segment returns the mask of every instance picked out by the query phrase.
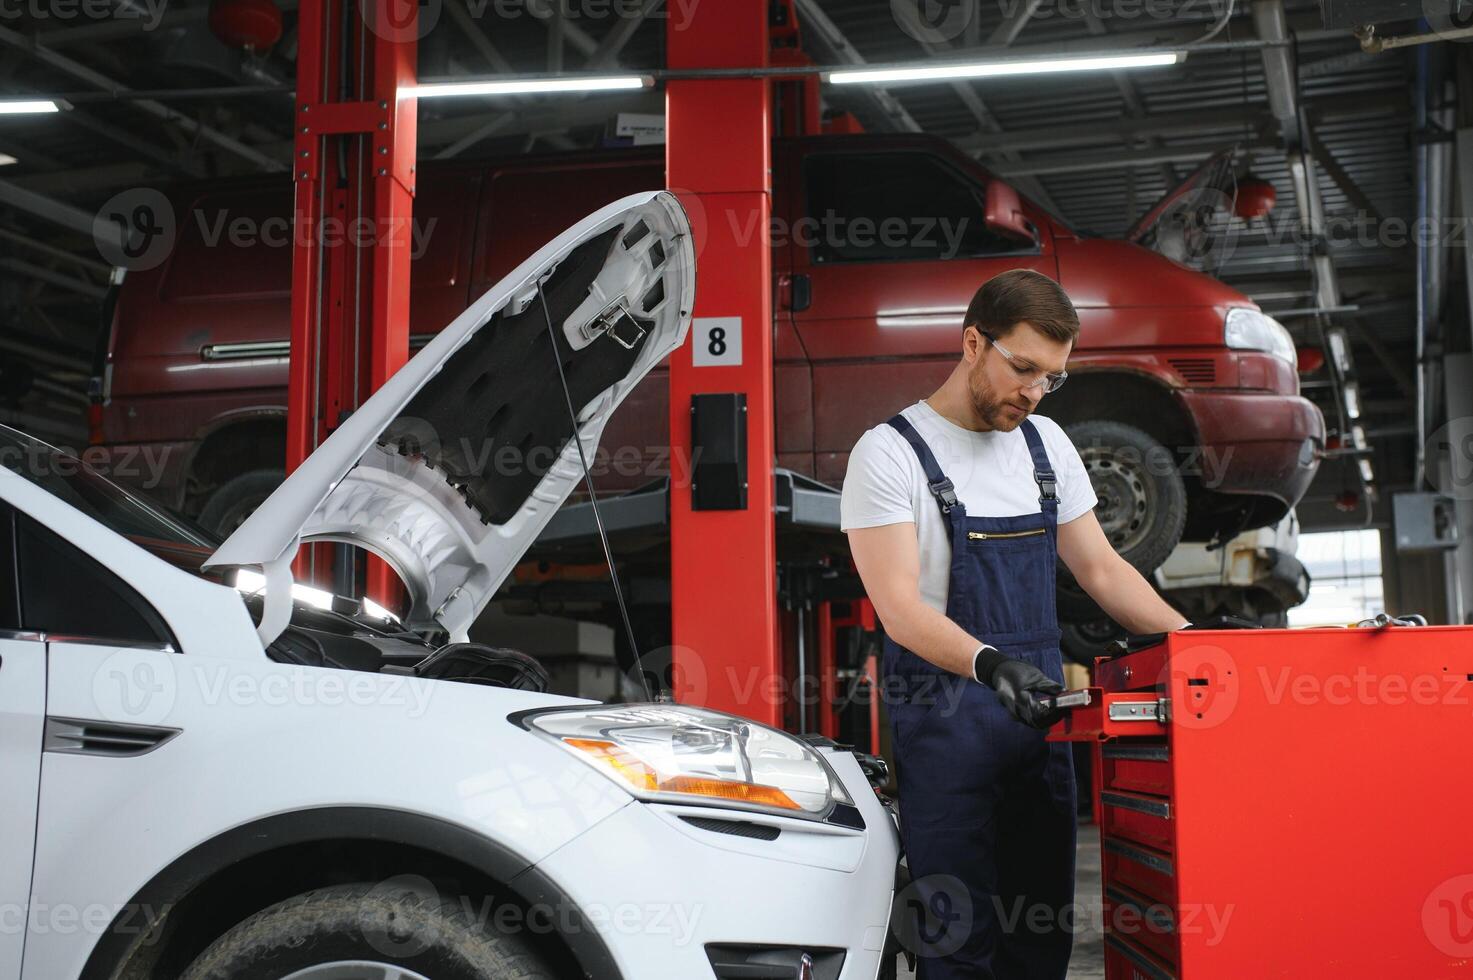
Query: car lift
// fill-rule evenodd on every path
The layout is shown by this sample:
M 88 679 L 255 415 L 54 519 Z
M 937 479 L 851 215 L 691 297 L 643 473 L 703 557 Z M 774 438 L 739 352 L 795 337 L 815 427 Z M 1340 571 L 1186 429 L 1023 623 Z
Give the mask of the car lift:
M 417 99 L 401 96 L 415 81 L 419 8 L 414 0 L 364 0 L 363 17 L 353 0 L 303 0 L 299 8 L 299 39 L 293 155 L 295 191 L 294 228 L 315 230 L 294 235 L 292 265 L 292 312 L 287 425 L 287 469 L 292 471 L 352 412 L 408 360 L 411 235 L 417 124 Z M 335 589 L 354 595 L 353 569 L 342 552 L 334 562 L 329 547 L 304 548 L 294 570 L 299 581 L 327 580 L 329 567 Z M 376 558 L 368 562 L 368 593 L 384 603 L 400 592 L 392 571 Z

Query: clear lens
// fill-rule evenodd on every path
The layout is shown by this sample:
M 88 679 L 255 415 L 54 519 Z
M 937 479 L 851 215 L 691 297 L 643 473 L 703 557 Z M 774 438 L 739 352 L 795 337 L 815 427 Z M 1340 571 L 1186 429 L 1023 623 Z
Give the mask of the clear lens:
M 671 705 L 623 705 L 541 713 L 527 717 L 527 723 L 644 799 L 709 802 L 824 817 L 836 802 L 853 802 L 829 766 L 810 745 L 783 732 L 733 716 L 695 707 Z
M 1224 338 L 1226 346 L 1232 348 L 1264 351 L 1282 359 L 1291 365 L 1297 363 L 1297 353 L 1292 337 L 1284 327 L 1271 317 L 1259 311 L 1245 308 L 1234 308 L 1229 310 L 1226 317 Z

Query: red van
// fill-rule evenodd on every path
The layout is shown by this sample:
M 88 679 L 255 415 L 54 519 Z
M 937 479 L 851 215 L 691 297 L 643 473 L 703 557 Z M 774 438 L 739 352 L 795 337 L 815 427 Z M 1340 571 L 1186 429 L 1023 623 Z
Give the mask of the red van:
M 1040 410 L 1066 426 L 1088 465 L 1100 498 L 1099 518 L 1118 550 L 1145 572 L 1158 567 L 1180 539 L 1209 540 L 1277 522 L 1303 495 L 1315 471 L 1324 436 L 1323 416 L 1299 391 L 1294 345 L 1284 329 L 1231 287 L 1132 243 L 1085 237 L 1026 200 L 943 139 L 918 135 L 844 135 L 774 142 L 773 213 L 775 406 L 777 464 L 831 485 L 841 481 L 849 449 L 864 430 L 935 388 L 956 361 L 962 312 L 979 284 L 1006 268 L 1031 267 L 1059 280 L 1078 308 L 1083 326 L 1065 387 L 1045 399 Z M 174 200 L 177 243 L 162 265 L 129 274 L 114 296 L 96 399 L 94 442 L 163 461 L 153 494 L 222 532 L 237 524 L 282 479 L 289 323 L 291 184 L 281 177 L 186 188 Z M 411 335 L 437 330 L 553 233 L 622 195 L 664 186 L 662 153 L 649 149 L 423 165 L 418 189 Z M 635 447 L 643 466 L 610 467 L 600 489 L 646 483 L 663 464 L 668 389 L 657 372 L 630 397 L 604 436 L 607 447 Z M 698 219 L 748 224 L 747 216 L 712 213 Z

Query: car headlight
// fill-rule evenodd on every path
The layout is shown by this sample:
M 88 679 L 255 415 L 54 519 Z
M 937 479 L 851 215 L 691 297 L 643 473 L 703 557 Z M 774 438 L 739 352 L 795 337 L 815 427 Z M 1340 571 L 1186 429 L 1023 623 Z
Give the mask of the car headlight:
M 548 737 L 643 800 L 710 803 L 823 819 L 837 805 L 854 803 L 826 761 L 808 744 L 784 732 L 733 716 L 692 706 L 651 704 L 604 706 L 536 711 L 514 716 L 515 721 Z
M 1288 331 L 1274 319 L 1258 310 L 1238 307 L 1229 310 L 1226 316 L 1224 338 L 1226 346 L 1232 348 L 1264 351 L 1282 359 L 1292 365 L 1297 363 L 1297 354 L 1294 342 Z

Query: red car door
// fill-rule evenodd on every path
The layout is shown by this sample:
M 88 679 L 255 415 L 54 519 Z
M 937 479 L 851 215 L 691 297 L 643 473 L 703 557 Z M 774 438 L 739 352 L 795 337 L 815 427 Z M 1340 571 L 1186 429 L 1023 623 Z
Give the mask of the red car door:
M 793 169 L 797 184 L 784 233 L 791 237 L 796 296 L 794 323 L 812 366 L 813 428 L 817 479 L 834 484 L 841 482 L 850 449 L 863 431 L 937 388 L 959 357 L 963 314 L 977 289 L 992 276 L 1013 268 L 1031 268 L 1057 279 L 1057 265 L 1043 215 L 1033 216 L 1040 235 L 1033 247 L 991 231 L 984 220 L 987 175 L 967 161 L 933 146 L 829 138 L 802 142 Z

